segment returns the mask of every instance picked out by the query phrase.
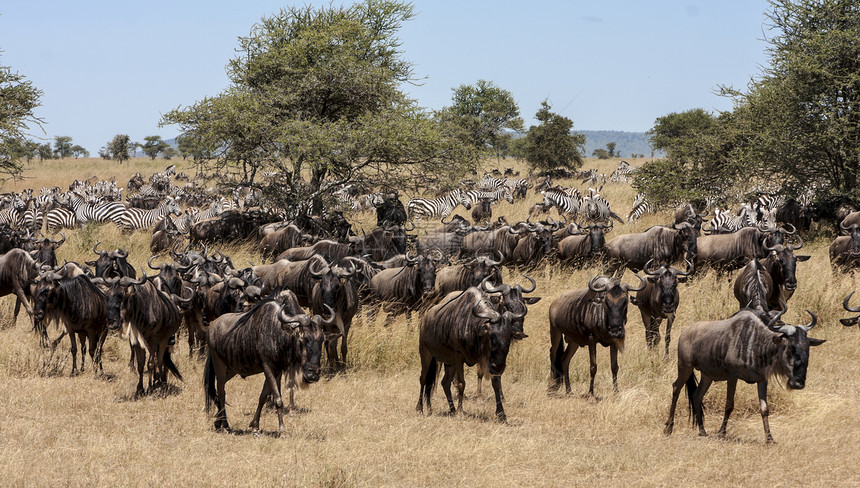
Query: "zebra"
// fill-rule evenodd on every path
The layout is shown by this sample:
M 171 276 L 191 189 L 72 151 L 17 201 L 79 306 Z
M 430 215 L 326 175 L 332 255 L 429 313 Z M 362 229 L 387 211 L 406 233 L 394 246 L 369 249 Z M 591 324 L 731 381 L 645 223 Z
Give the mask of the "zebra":
M 225 209 L 222 200 L 214 200 L 206 211 L 199 211 L 195 214 L 194 221 L 195 223 L 204 220 L 216 217 L 223 213 Z
M 509 188 L 502 186 L 492 191 L 468 190 L 464 192 L 467 197 L 473 205 L 479 202 L 483 199 L 489 199 L 491 203 L 495 203 L 503 198 L 509 203 L 513 204 L 514 202 L 512 194 Z
M 626 161 L 621 161 L 616 169 L 610 174 L 609 181 L 611 182 L 626 183 L 630 181 L 631 174 L 635 171 Z
M 554 206 L 560 215 L 564 213 L 571 215 L 575 215 L 579 212 L 582 201 L 578 194 L 578 189 L 576 192 L 577 195 L 572 195 L 563 189 L 559 188 L 551 188 L 541 192 L 544 197 L 544 209 L 547 210 Z
M 476 186 L 477 190 L 492 191 L 496 189 L 505 185 L 507 181 L 507 178 L 494 176 L 490 173 L 485 173 L 481 179 Z
M 609 202 L 599 195 L 599 190 L 589 189 L 591 193 L 582 199 L 583 213 L 586 219 L 595 222 L 602 222 L 610 220 L 611 217 L 621 223 L 625 222 L 616 213 L 611 210 Z
M 45 216 L 46 227 L 51 232 L 55 232 L 61 229 L 72 229 L 77 228 L 79 224 L 74 211 L 62 207 L 58 207 L 47 212 Z
M 455 189 L 447 194 L 435 199 L 419 198 L 410 199 L 406 206 L 407 210 L 407 217 L 410 222 L 416 217 L 426 217 L 430 218 L 439 217 L 446 217 L 459 205 L 463 205 L 467 210 L 471 208 L 471 202 L 464 192 L 460 189 Z
M 733 233 L 744 227 L 754 225 L 754 221 L 751 222 L 750 213 L 747 206 L 743 206 L 738 214 L 734 214 L 728 210 L 722 211 L 716 207 L 714 211 L 714 216 L 711 220 L 709 233 Z
M 644 192 L 639 192 L 634 199 L 633 207 L 627 217 L 628 223 L 638 219 L 645 214 L 653 214 L 657 212 L 657 207 L 646 200 Z
M 11 200 L 8 208 L 0 210 L 0 224 L 5 224 L 16 227 L 21 223 L 23 215 L 22 211 L 26 209 L 26 204 L 20 196 L 14 195 Z
M 518 178 L 516 179 L 507 179 L 504 185 L 511 190 L 513 198 L 525 198 L 527 191 L 531 186 L 530 182 L 525 178 Z
M 116 223 L 118 218 L 126 211 L 126 205 L 120 202 L 109 202 L 99 203 L 98 198 L 92 203 L 87 203 L 79 193 L 73 192 L 69 194 L 69 204 L 70 208 L 75 214 L 76 221 L 81 224 L 85 224 L 91 221 L 100 223 L 110 220 Z
M 116 220 L 117 226 L 124 230 L 128 231 L 150 227 L 160 218 L 165 215 L 170 214 L 180 215 L 181 211 L 177 203 L 172 197 L 167 197 L 157 208 L 150 210 L 145 210 L 137 208 L 127 208 L 123 214 Z

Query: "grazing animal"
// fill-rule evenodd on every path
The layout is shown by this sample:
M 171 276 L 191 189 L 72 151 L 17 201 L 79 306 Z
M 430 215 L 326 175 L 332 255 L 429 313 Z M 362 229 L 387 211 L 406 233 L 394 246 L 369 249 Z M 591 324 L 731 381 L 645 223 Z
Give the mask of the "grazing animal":
M 408 221 L 413 222 L 415 218 L 428 217 L 426 218 L 442 217 L 446 217 L 459 205 L 463 205 L 467 210 L 471 209 L 471 202 L 468 196 L 462 190 L 458 188 L 443 196 L 435 199 L 419 198 L 414 198 L 409 201 L 406 206 Z
M 549 312 L 550 334 L 551 391 L 559 388 L 563 378 L 567 394 L 571 392 L 569 373 L 570 362 L 577 349 L 587 345 L 589 350 L 591 379 L 589 389 L 589 395 L 594 397 L 594 381 L 597 370 L 596 347 L 599 344 L 610 349 L 611 370 L 613 379 L 613 387 L 617 392 L 618 351 L 623 349 L 627 316 L 628 293 L 644 289 L 647 281 L 638 275 L 634 275 L 640 280 L 640 287 L 634 288 L 618 279 L 604 276 L 594 276 L 585 288 L 564 291 L 550 306 Z
M 511 321 L 521 317 L 510 312 L 498 313 L 487 296 L 479 288 L 472 287 L 462 292 L 453 292 L 444 297 L 440 303 L 430 308 L 422 319 L 419 334 L 419 352 L 421 360 L 420 388 L 416 411 L 423 413 L 425 403 L 430 414 L 432 391 L 435 385 L 439 363 L 445 364 L 445 372 L 441 382 L 451 413 L 461 412 L 465 388 L 464 365 L 479 365 L 478 369 L 490 373 L 496 401 L 496 415 L 499 421 L 506 422 L 506 416 L 502 403 L 501 377 L 506 367 L 506 359 L 512 340 L 526 338 L 525 334 L 514 330 Z M 458 402 L 455 410 L 451 390 L 452 381 L 458 389 Z
M 263 373 L 265 377 L 257 409 L 250 425 L 251 430 L 258 431 L 262 407 L 271 394 L 278 412 L 279 432 L 284 432 L 283 412 L 284 407 L 281 395 L 281 378 L 286 373 L 292 402 L 294 386 L 304 387 L 320 379 L 320 365 L 324 335 L 319 317 L 310 318 L 303 313 L 293 293 L 286 291 L 279 294 L 277 298 L 264 299 L 247 312 L 226 314 L 214 321 L 207 331 L 208 353 L 203 375 L 207 413 L 214 402 L 216 409 L 214 427 L 218 430 L 230 430 L 226 414 L 225 383 L 237 375 L 244 377 Z
M 818 346 L 826 341 L 807 336 L 808 331 L 816 324 L 816 316 L 807 310 L 812 319 L 808 325 L 794 326 L 777 322 L 784 311 L 776 313 L 766 325 L 754 312 L 743 310 L 725 320 L 696 322 L 688 326 L 681 332 L 678 343 L 678 375 L 673 385 L 672 399 L 665 429 L 666 435 L 673 432 L 675 410 L 680 391 L 686 385 L 692 411 L 701 436 L 705 436 L 702 399 L 713 381 L 727 381 L 727 392 L 724 417 L 718 435 L 724 438 L 728 420 L 734 406 L 735 391 L 738 379 L 757 386 L 761 414 L 767 443 L 773 443 L 768 421 L 767 388 L 769 378 L 787 378 L 788 389 L 804 389 L 809 359 L 810 346 Z M 702 372 L 700 382 L 697 387 L 694 370 Z
M 645 329 L 646 343 L 649 349 L 656 347 L 660 340 L 660 325 L 663 319 L 667 320 L 665 336 L 665 355 L 669 352 L 671 330 L 680 299 L 678 291 L 678 283 L 686 281 L 687 277 L 693 273 L 693 265 L 687 260 L 687 272 L 663 265 L 653 271 L 649 270 L 650 261 L 642 271 L 647 275 L 647 283 L 644 289 L 637 292 L 635 303 L 640 311 Z
M 658 265 L 665 264 L 669 265 L 684 258 L 693 262 L 698 252 L 698 240 L 696 231 L 690 223 L 685 222 L 680 224 L 675 224 L 671 227 L 654 226 L 641 233 L 635 233 L 619 235 L 606 242 L 606 255 L 613 263 L 611 267 L 615 271 L 623 265 L 635 272 L 644 269 L 644 265 L 651 259 Z

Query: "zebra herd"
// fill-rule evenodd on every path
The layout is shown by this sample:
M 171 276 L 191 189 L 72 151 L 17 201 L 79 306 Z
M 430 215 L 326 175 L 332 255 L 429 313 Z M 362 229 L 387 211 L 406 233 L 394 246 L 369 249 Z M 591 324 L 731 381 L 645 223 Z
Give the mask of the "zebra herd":
M 430 219 L 447 217 L 457 206 L 461 205 L 467 209 L 482 201 L 488 201 L 492 204 L 504 200 L 511 204 L 515 203 L 513 199 L 524 197 L 530 185 L 529 181 L 524 178 L 510 179 L 506 177 L 497 177 L 487 172 L 473 188 L 464 189 L 457 188 L 437 198 L 414 198 L 409 201 L 406 207 L 408 220 L 424 218 Z
M 174 166 L 170 166 L 165 171 L 153 173 L 148 185 L 139 173 L 130 179 L 128 188 L 134 188 L 137 192 L 122 199 L 123 189 L 117 185 L 115 178 L 107 181 L 94 178 L 81 181 L 75 180 L 66 192 L 58 187 L 42 188 L 38 195 L 34 195 L 32 189 L 0 195 L 0 223 L 16 228 L 27 229 L 33 234 L 44 232 L 54 233 L 63 229 L 74 229 L 90 223 L 113 222 L 117 227 L 126 232 L 153 227 L 161 219 L 169 218 L 179 232 L 187 233 L 195 222 L 218 216 L 225 211 L 256 203 L 260 195 L 246 186 L 231 189 L 232 195 L 216 195 L 192 183 L 181 186 L 174 185 L 170 178 L 176 175 Z M 152 201 L 151 208 L 142 208 L 138 203 Z

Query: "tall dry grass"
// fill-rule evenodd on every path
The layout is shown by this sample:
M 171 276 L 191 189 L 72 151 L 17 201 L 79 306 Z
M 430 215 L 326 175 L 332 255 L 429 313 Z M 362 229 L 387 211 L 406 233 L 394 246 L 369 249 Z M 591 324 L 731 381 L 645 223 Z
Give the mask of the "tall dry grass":
M 572 396 L 547 395 L 549 356 L 547 313 L 551 301 L 566 289 L 583 286 L 597 270 L 538 269 L 533 272 L 542 301 L 530 307 L 525 326 L 529 337 L 513 346 L 504 378 L 508 424 L 495 423 L 493 401 L 475 399 L 475 376 L 469 371 L 464 417 L 442 416 L 444 398 L 440 388 L 433 396 L 435 412 L 426 418 L 415 415 L 418 389 L 417 318 L 410 327 L 403 317 L 354 327 L 350 339 L 349 371 L 297 393 L 299 412 L 288 420 L 285 437 L 216 434 L 203 411 L 202 363 L 188 358 L 184 340 L 178 341 L 176 361 L 186 380 L 164 396 L 133 400 L 136 377 L 127 368 L 128 349 L 118 336 L 109 336 L 105 349 L 105 378 L 96 378 L 88 366 L 86 374 L 71 379 L 67 341 L 54 354 L 42 351 L 25 318 L 10 327 L 12 299 L 0 301 L 0 480 L 16 486 L 184 485 L 325 486 L 558 486 L 562 485 L 657 486 L 690 484 L 695 486 L 768 485 L 849 486 L 860 484 L 856 466 L 860 459 L 858 330 L 840 326 L 842 297 L 858 287 L 856 276 L 832 274 L 827 257 L 828 238 L 823 232 L 800 251 L 813 257 L 798 266 L 799 289 L 790 302 L 789 321 L 806 321 L 805 307 L 820 316 L 813 335 L 829 341 L 812 351 L 806 390 L 789 391 L 777 384 L 770 384 L 771 427 L 778 444 L 766 446 L 754 386 L 740 384 L 727 439 L 701 438 L 680 418 L 673 437 L 662 435 L 676 369 L 674 349 L 668 358 L 645 347 L 644 330 L 637 309 L 629 308 L 627 348 L 620 358 L 619 393 L 612 392 L 607 349 L 598 349 L 597 401 L 587 399 L 588 351 L 578 351 L 571 364 Z M 726 317 L 737 309 L 728 280 L 706 272 L 681 288 L 681 302 L 672 337 L 693 321 Z M 75 178 L 116 174 L 121 183 L 137 170 L 145 174 L 166 167 L 164 161 L 141 160 L 116 168 L 97 159 L 75 169 L 73 160 L 28 167 L 25 186 L 66 186 Z M 133 264 L 144 268 L 148 253 L 148 233 L 125 235 L 109 225 L 69 233 L 59 259 L 91 260 L 93 243 L 130 249 Z M 260 375 L 243 380 L 236 377 L 227 386 L 228 415 L 233 427 L 243 428 L 250 422 L 263 381 Z M 716 383 L 706 398 L 706 428 L 714 433 L 721 419 L 726 387 Z M 630 186 L 607 184 L 603 191 L 619 215 L 628 213 L 634 193 Z M 536 199 L 531 192 L 525 201 L 496 206 L 493 211 L 521 220 Z M 262 261 L 251 245 L 225 247 L 237 265 Z M 610 236 L 643 229 L 671 218 L 664 212 L 630 225 L 617 225 Z M 265 412 L 261 427 L 269 433 L 277 428 L 274 412 Z M 586 162 L 609 174 L 618 160 Z M 354 218 L 369 228 L 374 218 L 368 215 Z M 506 281 L 522 281 L 518 273 L 505 272 Z M 520 163 L 502 162 L 524 171 Z

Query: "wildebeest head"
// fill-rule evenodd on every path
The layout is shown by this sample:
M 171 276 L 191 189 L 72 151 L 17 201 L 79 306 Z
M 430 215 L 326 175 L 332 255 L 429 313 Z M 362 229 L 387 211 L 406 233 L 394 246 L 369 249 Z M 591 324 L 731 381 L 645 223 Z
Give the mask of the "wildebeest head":
M 676 248 L 683 247 L 686 251 L 686 260 L 695 261 L 695 258 L 698 252 L 697 243 L 698 231 L 688 222 L 683 222 L 679 224 L 673 224 L 672 228 L 677 231 L 677 235 L 675 239 L 675 244 Z
M 326 338 L 321 324 L 329 325 L 334 322 L 335 314 L 331 308 L 326 306 L 330 314 L 330 319 L 323 319 L 319 316 L 311 318 L 304 314 L 289 315 L 283 307 L 278 311 L 278 318 L 284 331 L 295 336 L 300 347 L 300 354 L 302 361 L 302 382 L 307 383 L 313 383 L 319 381 L 320 375 L 323 343 Z
M 778 321 L 780 314 L 774 317 L 767 326 L 779 335 L 773 337 L 774 343 L 785 346 L 784 361 L 785 373 L 789 377 L 787 385 L 790 389 L 804 389 L 809 357 L 809 346 L 817 346 L 827 341 L 810 337 L 806 334 L 817 323 L 817 317 L 811 311 L 807 310 L 811 317 L 811 322 L 806 325 L 795 326 L 782 323 Z
M 798 261 L 807 261 L 812 256 L 806 255 L 796 256 L 793 251 L 799 249 L 804 245 L 801 239 L 799 245 L 795 246 L 790 244 L 786 246 L 780 245 L 769 246 L 765 244 L 763 248 L 769 252 L 768 256 L 765 261 L 765 267 L 771 275 L 775 283 L 783 283 L 787 291 L 792 292 L 797 288 L 796 265 Z
M 435 287 L 436 269 L 436 262 L 442 259 L 442 253 L 437 251 L 439 257 L 432 259 L 421 254 L 417 258 L 413 258 L 406 254 L 407 266 L 414 266 L 416 270 L 416 291 L 420 293 L 420 297 L 427 298 L 434 292 Z
M 356 272 L 355 265 L 350 262 L 351 269 L 345 270 L 339 266 L 335 265 L 322 265 L 322 260 L 313 261 L 309 266 L 308 271 L 311 276 L 318 281 L 318 285 L 320 289 L 322 304 L 328 305 L 334 308 L 338 296 L 343 285 L 342 280 L 346 280 L 353 276 Z
M 499 313 L 491 307 L 485 306 L 480 301 L 472 309 L 472 315 L 487 320 L 481 326 L 479 335 L 487 343 L 489 352 L 488 357 L 488 371 L 490 375 L 497 376 L 504 373 L 506 366 L 506 361 L 512 340 L 526 338 L 525 334 L 514 329 L 511 322 L 522 318 L 525 314 L 519 315 L 507 311 Z
M 33 312 L 34 310 L 33 318 L 35 323 L 39 323 L 45 319 L 47 304 L 56 302 L 56 293 L 62 276 L 50 269 L 39 272 L 39 278 L 35 286 L 33 294 Z
M 840 222 L 840 228 L 846 232 L 850 235 L 850 239 L 847 251 L 852 257 L 860 257 L 860 225 L 856 224 L 852 224 L 849 226 L 845 226 L 844 222 Z
M 140 281 L 130 277 L 93 278 L 92 282 L 98 284 L 106 284 L 109 288 L 105 294 L 107 299 L 107 325 L 110 330 L 116 330 L 121 327 L 123 318 L 123 305 L 130 295 L 135 293 L 134 287 L 145 284 L 147 280 L 145 273 Z
M 847 295 L 843 301 L 843 308 L 848 311 L 854 313 L 860 312 L 860 307 L 849 307 L 850 298 L 853 296 L 854 292 L 853 290 L 849 295 Z M 859 324 L 860 322 L 860 316 L 851 318 L 844 319 L 840 319 L 840 323 L 847 327 Z
M 630 300 L 627 292 L 643 290 L 647 281 L 638 275 L 634 275 L 640 280 L 640 287 L 632 288 L 629 284 L 623 283 L 617 278 L 602 276 L 595 276 L 588 283 L 588 289 L 598 295 L 594 299 L 604 307 L 604 313 L 608 335 L 614 339 L 623 339 L 625 335 L 625 325 L 627 318 L 627 307 Z
M 489 277 L 490 283 L 501 283 L 502 279 L 500 269 L 502 261 L 501 255 L 497 252 L 499 260 L 494 260 L 489 256 L 477 256 L 474 260 L 464 263 L 464 268 L 470 273 L 472 278 L 471 282 L 471 286 L 479 286 L 483 281 Z
M 509 312 L 513 314 L 511 324 L 515 332 L 514 339 L 521 339 L 527 337 L 524 333 L 524 318 L 528 311 L 527 305 L 537 303 L 542 297 L 525 297 L 524 294 L 533 292 L 536 288 L 536 281 L 527 275 L 522 275 L 531 282 L 531 286 L 528 290 L 519 284 L 512 286 L 506 284 L 502 284 L 498 286 L 492 286 L 487 278 L 481 285 L 484 291 L 491 294 L 496 293 L 500 293 L 497 304 L 499 312 Z
M 613 227 L 613 221 L 610 219 L 607 224 L 601 223 L 597 223 L 589 225 L 580 224 L 580 229 L 587 231 L 589 236 L 588 238 L 590 246 L 589 247 L 589 255 L 590 257 L 599 252 L 605 247 L 605 234 L 611 231 Z
M 95 276 L 104 278 L 121 277 L 136 277 L 136 272 L 134 268 L 127 263 L 128 250 L 122 251 L 118 249 L 114 251 L 99 251 L 98 248 L 100 241 L 94 245 L 93 252 L 100 256 L 94 261 L 87 261 L 86 264 L 95 268 Z
M 680 281 L 685 280 L 693 271 L 693 266 L 691 262 L 687 260 L 687 271 L 682 271 L 676 268 L 672 268 L 662 265 L 655 271 L 649 270 L 653 260 L 650 260 L 644 267 L 643 272 L 648 276 L 647 281 L 655 285 L 658 301 L 662 308 L 662 313 L 667 315 L 675 313 L 676 301 L 678 295 L 677 286 Z
M 48 238 L 37 239 L 33 242 L 38 246 L 31 253 L 37 263 L 42 264 L 46 264 L 56 268 L 57 264 L 56 251 L 66 240 L 64 234 L 60 233 L 61 239 L 56 241 Z

